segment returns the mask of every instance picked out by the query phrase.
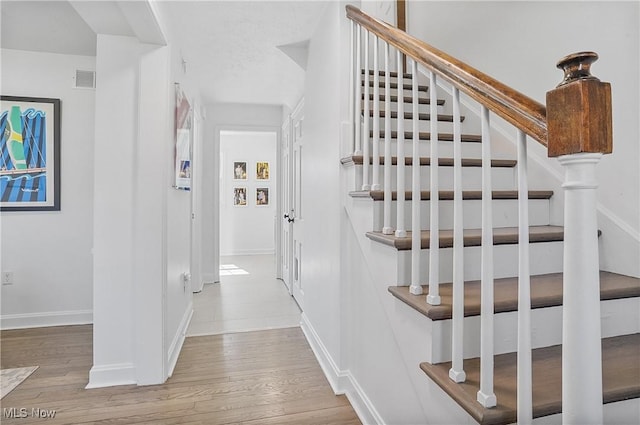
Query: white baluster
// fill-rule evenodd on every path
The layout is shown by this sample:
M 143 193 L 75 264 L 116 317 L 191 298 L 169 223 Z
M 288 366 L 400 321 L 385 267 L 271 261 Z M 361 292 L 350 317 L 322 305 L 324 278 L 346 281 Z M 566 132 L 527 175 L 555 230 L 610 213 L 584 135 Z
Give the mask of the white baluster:
M 559 162 L 565 169 L 565 179 L 563 185 L 565 197 L 564 228 L 563 303 L 562 389 L 563 425 L 603 424 L 601 330 L 599 264 L 596 209 L 596 192 L 597 186 L 595 167 L 602 157 L 601 153 L 580 153 L 558 157 Z
M 355 25 L 356 25 L 354 21 L 350 21 L 350 53 L 349 57 L 350 61 L 349 70 L 350 70 L 349 83 L 349 111 L 353 112 L 351 123 L 350 122 L 351 130 L 351 136 L 352 152 L 355 152 L 355 143 L 356 145 L 355 136 L 355 128 L 357 121 L 358 117 L 354 110 L 354 103 L 356 103 L 353 98 L 354 92 L 355 78 L 356 72 L 354 68 L 354 57 L 355 53 L 354 40 L 354 29 Z
M 529 249 L 528 185 L 527 172 L 527 155 L 526 136 L 523 131 L 518 130 L 517 146 L 518 180 L 519 250 L 518 306 L 518 335 L 517 364 L 517 406 L 518 424 L 523 425 L 531 424 L 533 419 L 532 406 L 531 324 L 531 305 L 530 282 Z
M 411 276 L 410 293 L 416 295 L 422 294 L 421 278 L 420 273 L 421 230 L 421 203 L 420 162 L 419 135 L 418 136 L 419 124 L 417 66 L 416 62 L 412 60 L 412 109 L 413 113 L 412 126 L 413 133 L 412 148 L 412 206 L 412 227 Z
M 379 86 L 380 82 L 379 67 L 379 38 L 374 35 L 374 48 L 373 52 L 374 58 L 374 82 L 373 91 L 374 95 L 373 110 L 373 144 L 372 153 L 373 157 L 372 174 L 372 190 L 381 190 L 380 179 L 380 98 L 380 93 Z
M 462 176 L 462 153 L 460 111 L 460 99 L 459 90 L 453 86 L 452 96 L 453 106 L 453 130 L 454 138 L 453 142 L 454 154 L 454 202 L 453 235 L 453 277 L 452 300 L 452 366 L 449 372 L 450 378 L 456 383 L 465 382 L 466 376 L 463 366 L 464 284 L 464 252 Z
M 384 111 L 385 115 L 384 124 L 384 129 L 385 133 L 384 140 L 384 185 L 383 218 L 383 234 L 393 234 L 393 229 L 391 226 L 391 215 L 392 193 L 391 177 L 392 169 L 391 164 L 392 160 L 391 155 L 391 105 L 390 98 L 391 94 L 390 83 L 389 56 L 390 45 L 385 42 L 384 47 L 385 75 L 385 104 Z
M 481 271 L 481 330 L 480 389 L 477 394 L 477 401 L 486 408 L 495 406 L 497 402 L 493 387 L 494 351 L 493 353 L 494 339 L 493 317 L 494 307 L 493 242 L 492 207 L 491 158 L 489 111 L 486 107 L 482 106 L 481 116 L 482 130 L 482 222 Z
M 369 39 L 369 32 L 365 29 L 364 61 L 364 70 L 365 74 L 364 83 L 364 111 L 363 116 L 364 120 L 363 137 L 363 181 L 362 190 L 367 191 L 371 189 L 369 176 L 370 164 L 369 151 L 370 129 L 370 90 L 369 53 L 370 46 Z
M 405 177 L 405 146 L 404 123 L 404 99 L 402 59 L 402 54 L 398 49 L 397 54 L 397 70 L 398 76 L 397 80 L 398 88 L 397 92 L 398 96 L 397 117 L 397 210 L 396 237 L 406 237 L 405 214 L 405 190 L 406 186 Z
M 362 103 L 368 103 L 368 99 L 362 102 L 361 71 L 362 73 L 361 54 L 361 29 L 359 25 L 354 23 L 357 29 L 356 38 L 356 56 L 355 75 L 354 79 L 355 89 L 354 115 L 355 133 L 355 140 L 354 155 L 362 155 L 361 134 L 361 123 Z
M 431 71 L 429 75 L 430 79 L 429 87 L 430 97 L 430 205 L 430 224 L 429 229 L 430 235 L 429 258 L 429 292 L 427 296 L 427 303 L 434 305 L 438 305 L 442 302 L 439 293 L 439 195 L 438 166 L 439 157 L 438 146 L 438 123 L 436 75 Z

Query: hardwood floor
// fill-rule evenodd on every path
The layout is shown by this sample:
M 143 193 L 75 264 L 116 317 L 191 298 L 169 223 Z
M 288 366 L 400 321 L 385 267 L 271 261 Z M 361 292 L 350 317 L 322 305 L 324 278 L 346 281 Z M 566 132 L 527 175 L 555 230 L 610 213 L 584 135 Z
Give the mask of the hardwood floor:
M 62 327 L 1 331 L 1 368 L 10 368 L 39 365 L 39 369 L 1 401 L 3 424 L 202 424 L 361 424 L 346 397 L 334 395 L 300 329 L 294 328 L 187 338 L 172 377 L 165 384 L 145 387 L 126 386 L 85 390 L 92 361 L 92 326 L 70 326 Z M 40 409 L 40 415 L 55 410 L 55 418 L 44 419 L 35 417 L 33 409 Z

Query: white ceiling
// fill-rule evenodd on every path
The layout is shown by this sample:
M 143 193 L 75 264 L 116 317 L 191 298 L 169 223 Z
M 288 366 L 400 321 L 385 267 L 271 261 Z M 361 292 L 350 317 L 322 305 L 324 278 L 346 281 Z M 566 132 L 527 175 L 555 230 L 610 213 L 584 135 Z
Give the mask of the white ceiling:
M 300 48 L 312 35 L 326 2 L 318 1 L 182 1 L 156 1 L 155 6 L 160 14 L 168 18 L 168 36 L 172 44 L 177 44 L 187 65 L 187 75 L 199 88 L 204 103 L 238 103 L 287 105 L 292 108 L 303 93 L 304 71 L 298 63 L 305 64 L 299 57 Z M 99 1 L 95 2 L 73 1 L 73 7 L 68 1 L 12 1 L 2 0 L 0 4 L 1 12 L 1 47 L 6 48 L 69 54 L 95 55 L 96 31 L 101 32 L 101 28 L 117 28 L 121 35 L 133 35 L 136 31 L 123 20 L 118 28 L 113 2 Z M 277 46 L 295 45 L 286 52 L 297 51 L 295 62 Z M 86 18 L 92 16 L 91 22 L 85 22 L 78 11 Z M 89 8 L 97 8 L 98 13 L 87 13 Z

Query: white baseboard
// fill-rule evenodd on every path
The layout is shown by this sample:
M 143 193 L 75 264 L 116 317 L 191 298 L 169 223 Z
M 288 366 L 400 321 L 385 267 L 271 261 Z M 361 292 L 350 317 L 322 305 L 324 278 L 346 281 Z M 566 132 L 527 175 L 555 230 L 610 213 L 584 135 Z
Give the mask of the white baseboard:
M 31 328 L 73 325 L 93 324 L 93 310 L 79 310 L 77 311 L 71 311 L 49 312 L 20 314 L 6 315 L 0 316 L 0 330 Z
M 135 366 L 131 363 L 122 363 L 120 364 L 115 364 L 95 366 L 92 367 L 89 374 L 89 382 L 85 388 L 87 389 L 107 387 L 123 385 L 129 385 L 137 383 L 135 376 Z
M 373 404 L 350 371 L 344 371 L 339 369 L 328 351 L 320 339 L 305 313 L 303 312 L 301 316 L 301 328 L 335 394 L 344 394 L 350 402 L 361 422 L 366 425 L 373 424 L 380 425 L 384 425 L 385 423 Z
M 169 348 L 167 360 L 167 376 L 171 377 L 175 368 L 176 364 L 186 336 L 188 327 L 193 316 L 193 303 L 190 303 L 184 314 L 180 324 Z

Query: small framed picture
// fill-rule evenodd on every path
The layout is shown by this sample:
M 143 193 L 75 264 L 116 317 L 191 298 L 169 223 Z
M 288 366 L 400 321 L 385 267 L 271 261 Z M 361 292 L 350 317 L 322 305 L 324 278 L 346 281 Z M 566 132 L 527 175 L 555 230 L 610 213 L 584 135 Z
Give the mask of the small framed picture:
M 236 206 L 246 206 L 247 204 L 247 191 L 246 187 L 236 187 L 234 188 L 234 192 L 233 205 Z
M 247 178 L 247 163 L 244 161 L 236 161 L 238 162 L 234 162 L 233 170 L 233 179 L 236 180 L 246 180 Z
M 269 188 L 264 187 L 262 188 L 256 188 L 256 205 L 259 206 L 268 206 L 269 204 Z
M 269 180 L 270 178 L 270 169 L 269 162 L 257 162 L 256 165 L 256 179 L 259 180 Z

